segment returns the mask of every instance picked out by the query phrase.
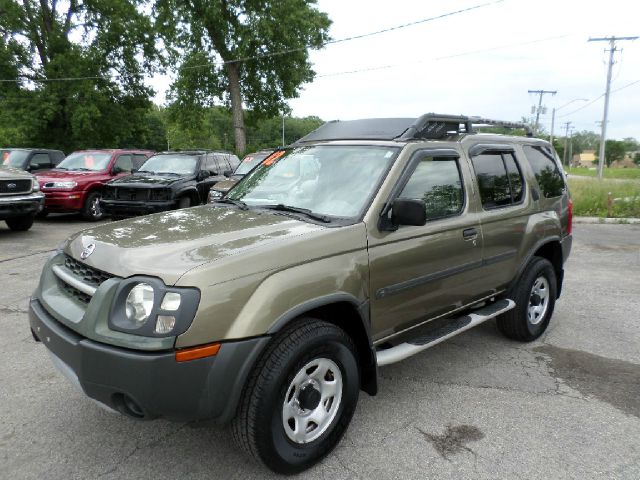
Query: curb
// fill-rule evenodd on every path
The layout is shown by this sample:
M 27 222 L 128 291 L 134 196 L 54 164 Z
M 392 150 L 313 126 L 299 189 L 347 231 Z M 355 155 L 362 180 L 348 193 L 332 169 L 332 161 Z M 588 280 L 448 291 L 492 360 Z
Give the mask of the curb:
M 640 218 L 613 218 L 591 217 L 573 217 L 573 223 L 576 224 L 640 224 Z

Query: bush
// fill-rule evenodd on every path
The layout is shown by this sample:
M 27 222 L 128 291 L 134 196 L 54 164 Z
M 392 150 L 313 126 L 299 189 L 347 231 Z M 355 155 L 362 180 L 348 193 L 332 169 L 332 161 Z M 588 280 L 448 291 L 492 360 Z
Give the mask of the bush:
M 640 218 L 640 181 L 602 181 L 587 179 L 569 179 L 569 186 L 574 205 L 574 216 L 588 216 L 607 217 L 608 213 L 607 205 L 609 191 L 613 199 L 620 199 L 614 202 L 612 209 L 612 218 L 618 218 L 629 217 Z

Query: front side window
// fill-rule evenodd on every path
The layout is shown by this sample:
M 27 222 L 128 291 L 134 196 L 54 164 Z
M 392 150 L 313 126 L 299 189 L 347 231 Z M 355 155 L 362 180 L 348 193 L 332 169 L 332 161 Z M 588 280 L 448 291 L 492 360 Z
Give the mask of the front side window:
M 193 155 L 169 154 L 164 155 L 158 155 L 150 157 L 140 168 L 139 172 L 162 174 L 188 175 L 196 173 L 195 172 L 198 161 L 198 157 Z
M 239 182 L 226 197 L 232 200 L 240 200 L 251 206 L 261 207 L 290 206 L 328 216 L 353 218 L 359 216 L 364 210 L 399 151 L 398 147 L 372 146 L 325 146 L 304 147 L 277 151 L 268 156 Z
M 423 200 L 426 206 L 426 215 L 428 220 L 433 220 L 459 214 L 462 210 L 464 202 L 462 182 L 457 159 L 451 158 L 440 158 L 426 157 L 420 161 L 399 196 L 401 198 Z
M 36 154 L 31 158 L 30 163 L 33 166 L 37 166 L 40 168 L 45 168 L 50 166 L 51 162 L 49 155 L 45 153 L 40 153 Z
M 489 209 L 507 206 L 520 202 L 522 200 L 524 192 L 524 184 L 522 176 L 511 152 L 496 152 L 494 153 L 485 153 L 472 157 L 472 161 L 478 182 L 482 204 L 484 209 Z
M 533 146 L 525 145 L 523 148 L 527 159 L 532 169 L 544 197 L 549 198 L 561 196 L 565 189 L 564 181 L 553 155 L 550 149 L 540 146 Z
M 77 152 L 70 155 L 57 165 L 56 169 L 79 171 L 103 171 L 107 169 L 111 157 L 111 153 L 87 152 Z
M 132 162 L 132 155 L 128 154 L 119 156 L 115 163 L 114 168 L 121 172 L 131 172 L 133 167 Z

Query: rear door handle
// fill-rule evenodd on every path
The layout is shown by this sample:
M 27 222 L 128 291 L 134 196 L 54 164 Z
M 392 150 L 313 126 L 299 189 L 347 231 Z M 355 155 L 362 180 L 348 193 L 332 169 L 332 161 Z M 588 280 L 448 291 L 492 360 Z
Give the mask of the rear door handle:
M 469 240 L 477 238 L 478 232 L 476 228 L 469 228 L 464 230 L 463 230 L 462 234 L 463 234 L 464 239 Z

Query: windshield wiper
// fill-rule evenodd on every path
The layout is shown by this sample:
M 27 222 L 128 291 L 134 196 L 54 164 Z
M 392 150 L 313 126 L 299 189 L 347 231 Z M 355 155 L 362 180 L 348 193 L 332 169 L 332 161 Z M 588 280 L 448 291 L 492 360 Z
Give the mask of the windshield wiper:
M 161 175 L 178 175 L 178 176 L 182 175 L 182 174 L 174 172 L 165 172 L 159 171 L 161 172 L 153 172 L 154 174 Z
M 223 198 L 221 199 L 215 200 L 215 203 L 225 203 L 232 204 L 238 207 L 239 209 L 244 210 L 248 210 L 249 208 L 247 204 L 245 202 L 228 198 Z
M 82 167 L 78 167 L 73 170 L 77 171 L 94 171 L 91 169 Z
M 328 216 L 316 213 L 309 209 L 287 205 L 281 204 L 277 204 L 275 205 L 260 205 L 261 208 L 286 212 L 290 212 L 302 214 L 312 219 L 326 223 L 330 223 L 332 220 Z

